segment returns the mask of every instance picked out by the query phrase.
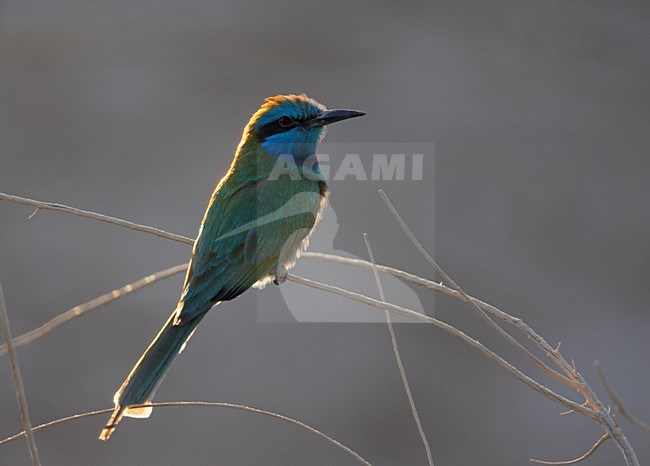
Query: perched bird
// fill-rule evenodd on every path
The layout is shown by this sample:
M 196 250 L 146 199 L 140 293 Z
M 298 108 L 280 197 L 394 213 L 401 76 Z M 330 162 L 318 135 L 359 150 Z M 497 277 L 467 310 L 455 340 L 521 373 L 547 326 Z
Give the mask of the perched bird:
M 263 286 L 271 281 L 281 285 L 300 253 L 305 248 L 327 202 L 328 192 L 326 181 L 315 155 L 317 145 L 325 135 L 325 125 L 365 114 L 354 110 L 331 110 L 303 94 L 269 97 L 246 126 L 229 170 L 216 187 L 200 225 L 178 305 L 157 336 L 144 353 L 114 396 L 115 410 L 99 438 L 106 441 L 123 417 L 149 417 L 153 408 L 149 404 L 176 356 L 180 353 L 202 319 L 214 305 L 235 298 L 253 286 Z

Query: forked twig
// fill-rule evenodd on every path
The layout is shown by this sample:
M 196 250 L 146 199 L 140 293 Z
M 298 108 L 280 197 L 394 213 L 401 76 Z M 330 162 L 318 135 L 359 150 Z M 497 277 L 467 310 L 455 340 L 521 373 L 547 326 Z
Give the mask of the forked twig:
M 89 311 L 132 293 L 155 282 L 183 272 L 187 269 L 187 264 L 181 264 L 170 268 L 165 269 L 123 286 L 89 301 L 74 307 L 58 315 L 39 327 L 14 338 L 13 343 L 15 347 L 26 345 L 44 336 L 65 323 Z M 7 352 L 7 344 L 0 345 L 0 357 L 4 356 Z
M 7 345 L 11 371 L 16 391 L 16 395 L 24 430 L 26 434 L 27 443 L 30 457 L 33 466 L 40 466 L 41 464 L 32 428 L 27 401 L 17 358 L 14 347 L 12 343 L 10 324 L 7 313 L 2 285 L 0 282 L 0 327 L 2 327 L 3 338 Z
M 626 409 L 616 394 L 607 380 L 602 369 L 599 361 L 594 361 L 593 365 L 600 382 L 617 409 L 623 417 L 641 429 L 650 432 L 650 425 L 640 419 Z
M 637 456 L 623 431 L 618 427 L 608 411 L 578 371 L 574 360 L 570 365 L 559 352 L 559 344 L 556 349 L 544 348 L 547 354 L 567 376 L 571 379 L 568 385 L 574 388 L 585 397 L 585 404 L 580 406 L 586 410 L 580 412 L 586 415 L 585 411 L 589 411 L 591 417 L 604 429 L 605 433 L 613 438 L 624 457 L 628 465 L 637 466 L 639 465 Z M 510 341 L 509 335 L 487 316 L 472 300 L 440 267 L 421 245 L 401 217 L 384 192 L 379 190 L 380 195 L 395 218 L 414 245 L 438 272 L 463 296 L 464 300 L 472 305 L 490 325 Z M 537 343 L 549 346 L 545 341 L 541 340 Z M 523 349 L 515 340 L 513 344 Z
M 264 415 L 278 419 L 295 425 L 326 440 L 333 445 L 347 453 L 360 463 L 367 466 L 371 466 L 371 464 L 350 448 L 317 429 L 300 421 L 281 414 L 241 404 L 228 403 L 224 402 L 201 402 L 182 401 L 178 402 L 161 402 L 148 404 L 134 407 L 147 407 L 151 406 L 155 407 L 186 406 L 215 407 L 234 409 L 246 411 L 251 413 Z M 94 416 L 106 414 L 112 412 L 114 408 L 105 409 L 88 412 L 69 416 L 44 423 L 33 428 L 33 432 L 71 421 Z M 25 435 L 25 431 L 0 440 L 0 445 L 10 442 Z
M 394 328 L 389 310 L 384 310 L 393 350 L 399 370 L 402 381 L 415 422 L 424 447 L 426 452 L 428 462 L 430 466 L 434 466 L 432 455 L 429 443 L 425 433 L 419 416 L 401 357 Z M 369 238 L 367 233 L 364 233 L 363 236 L 370 260 L 373 265 L 373 271 L 381 301 L 386 302 L 384 291 L 376 266 L 375 258 L 371 247 Z
M 547 461 L 530 458 L 530 462 L 539 464 L 555 466 L 570 465 L 578 463 L 586 459 L 590 456 L 606 441 L 612 437 L 608 434 L 604 434 L 587 452 L 579 457 L 572 460 L 560 461 Z

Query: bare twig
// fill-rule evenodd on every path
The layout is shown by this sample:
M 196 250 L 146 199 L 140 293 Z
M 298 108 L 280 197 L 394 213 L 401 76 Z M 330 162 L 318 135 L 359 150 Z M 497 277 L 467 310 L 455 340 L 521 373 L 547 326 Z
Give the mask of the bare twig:
M 47 210 L 45 206 L 50 206 L 49 210 L 95 219 L 99 216 L 98 220 L 161 237 L 186 244 L 194 244 L 192 239 L 154 227 L 136 224 L 102 214 L 90 212 L 56 203 L 48 203 L 4 193 L 0 193 L 0 200 L 25 205 Z M 443 285 L 392 267 L 377 264 L 377 269 L 397 277 L 442 293 L 453 298 L 463 300 L 464 298 L 456 291 Z M 308 258 L 363 267 L 372 270 L 373 266 L 369 261 L 348 258 L 331 254 L 306 251 L 301 254 L 301 258 Z M 475 298 L 471 299 L 485 311 L 515 326 L 522 323 L 521 320 Z M 524 324 L 520 329 L 539 344 L 543 339 Z M 542 346 L 548 346 L 544 341 Z
M 383 272 L 412 283 L 461 301 L 465 301 L 460 293 L 442 284 L 390 266 L 376 264 L 376 270 Z M 313 259 L 365 268 L 369 270 L 373 270 L 373 266 L 371 262 L 362 259 L 350 258 L 327 253 L 306 251 L 301 254 L 301 259 Z M 526 333 L 530 331 L 527 327 L 518 327 L 523 321 L 519 318 L 515 317 L 497 308 L 474 297 L 470 297 L 473 302 L 486 312 L 509 324 L 514 326 Z
M 463 300 L 469 304 L 493 329 L 541 368 L 548 374 L 565 384 L 571 386 L 576 386 L 575 382 L 560 374 L 551 368 L 534 355 L 488 316 L 461 288 L 437 263 L 420 243 L 401 217 L 386 195 L 383 190 L 379 190 L 379 194 L 407 236 L 416 248 L 423 256 L 443 278 L 453 288 L 462 296 Z
M 41 464 L 33 433 L 28 406 L 16 353 L 12 341 L 10 323 L 8 318 L 2 285 L 0 284 L 0 325 L 2 328 L 3 338 L 7 345 L 12 375 L 15 384 L 16 394 L 21 416 L 22 422 L 26 436 L 29 453 L 33 466 L 40 466 Z
M 184 263 L 155 273 L 107 293 L 70 309 L 58 315 L 41 326 L 14 338 L 13 343 L 15 347 L 26 345 L 44 336 L 63 324 L 89 311 L 132 293 L 155 282 L 183 272 L 187 269 L 188 264 Z M 0 345 L 0 358 L 7 353 L 7 345 Z
M 557 365 L 573 370 L 573 366 L 567 363 L 560 352 L 560 343 L 555 347 L 550 346 L 542 336 L 538 334 L 520 318 L 511 315 L 489 304 L 470 296 L 471 301 L 487 313 L 511 325 L 529 338 Z M 461 301 L 467 301 L 459 292 L 434 281 L 423 278 L 396 268 L 377 264 L 376 269 L 411 283 L 418 285 Z M 360 267 L 372 270 L 373 266 L 371 262 L 360 259 L 355 259 L 319 252 L 304 252 L 301 257 Z M 624 449 L 623 453 L 628 464 L 639 464 L 634 462 L 636 458 L 633 454 L 625 445 L 629 444 L 622 431 L 616 428 L 613 420 L 607 412 L 606 420 L 599 423 L 605 427 L 606 431 L 622 437 L 616 440 L 619 447 Z M 627 414 L 630 421 L 642 428 L 646 424 L 625 410 L 623 415 Z M 584 390 L 593 393 L 590 387 L 583 379 L 581 374 L 577 373 L 578 380 L 584 385 Z M 606 411 L 599 400 L 593 394 L 593 398 L 601 411 Z M 560 414 L 566 414 L 576 412 L 571 409 Z M 633 422 L 633 418 L 641 423 Z
M 631 445 L 622 430 L 618 427 L 608 411 L 578 371 L 574 360 L 569 364 L 560 353 L 559 348 L 553 349 L 542 339 L 538 344 L 542 343 L 549 348 L 545 350 L 548 357 L 552 359 L 561 370 L 569 377 L 570 381 L 561 376 L 544 364 L 540 366 L 546 372 L 575 389 L 585 397 L 585 405 L 590 407 L 589 411 L 594 415 L 596 420 L 609 436 L 613 437 L 628 465 L 638 466 L 638 459 Z M 420 244 L 383 191 L 379 190 L 380 195 L 402 228 L 414 245 L 430 263 L 463 297 L 493 328 L 528 355 L 533 356 L 515 340 L 485 314 L 443 270 Z
M 133 230 L 148 233 L 160 237 L 188 244 L 193 244 L 194 240 L 184 236 L 175 234 L 156 228 L 135 223 L 117 218 L 56 203 L 39 201 L 9 194 L 0 192 L 0 201 L 7 201 L 37 208 L 37 211 L 32 216 L 39 210 L 51 210 L 100 221 L 113 224 Z
M 241 410 L 256 414 L 264 415 L 290 423 L 322 438 L 351 456 L 360 463 L 367 466 L 371 466 L 371 464 L 350 448 L 315 428 L 300 421 L 281 414 L 241 404 L 228 403 L 224 402 L 203 402 L 181 401 L 179 402 L 162 402 L 154 403 L 138 406 L 134 406 L 135 408 L 152 406 L 157 408 L 160 407 L 183 406 L 215 407 Z M 109 408 L 68 416 L 33 427 L 33 431 L 37 431 L 51 427 L 60 424 L 89 417 L 106 414 L 112 412 L 115 408 Z M 0 440 L 0 445 L 10 442 L 25 435 L 25 431 Z
M 402 381 L 415 422 L 424 447 L 429 465 L 434 466 L 432 455 L 429 443 L 425 433 L 419 416 L 401 357 L 394 328 L 389 310 L 384 310 L 388 328 L 394 353 Z M 376 266 L 375 258 L 371 247 L 369 238 L 366 232 L 363 235 L 369 257 L 373 266 L 373 271 L 381 301 L 386 302 L 384 291 Z
M 585 407 L 554 392 L 533 379 L 476 340 L 452 326 L 439 320 L 412 310 L 368 297 L 364 295 L 295 275 L 289 274 L 287 280 L 354 300 L 376 308 L 388 310 L 404 316 L 430 324 L 458 338 L 479 351 L 502 367 L 528 386 L 556 402 L 568 408 L 576 411 L 592 419 L 597 419 L 596 413 L 592 410 Z
M 87 211 L 57 203 L 39 201 L 0 192 L 0 200 L 35 207 L 39 209 L 49 210 L 99 220 L 119 226 L 161 237 L 186 244 L 193 244 L 193 240 L 184 236 L 162 230 L 158 228 L 138 224 L 102 214 Z M 376 264 L 376 268 L 381 271 L 430 289 L 447 295 L 456 299 L 464 300 L 461 294 L 443 285 L 392 267 Z M 536 334 L 519 319 L 475 298 L 470 298 L 485 311 L 517 327 L 538 343 L 541 341 L 545 344 L 542 338 Z M 363 267 L 373 271 L 373 264 L 365 260 L 348 258 L 331 254 L 306 251 L 301 254 L 301 258 L 308 258 Z M 4 354 L 2 347 L 0 347 L 0 355 Z M 26 335 L 20 335 L 16 340 Z M 156 275 L 164 271 L 154 273 Z
M 54 324 L 59 325 L 79 316 L 88 311 L 136 291 L 149 284 L 185 270 L 187 263 L 156 272 L 144 278 L 86 302 L 60 314 L 42 326 L 14 338 L 14 345 L 18 347 L 31 343 L 47 334 L 56 327 L 49 327 Z M 456 291 L 438 283 L 392 267 L 376 264 L 378 270 L 415 284 L 446 295 L 455 299 L 463 300 L 462 296 Z M 474 298 L 470 298 L 485 311 L 509 324 L 514 326 L 536 341 L 544 341 L 520 319 L 508 314 L 489 304 Z M 373 266 L 371 262 L 359 259 L 349 258 L 331 254 L 307 251 L 302 253 L 301 257 L 355 266 L 373 270 Z M 6 345 L 0 345 L 0 357 L 6 354 Z
M 617 409 L 624 418 L 643 430 L 650 432 L 650 425 L 637 417 L 626 409 L 616 394 L 607 380 L 601 367 L 600 361 L 594 361 L 593 365 L 600 382 Z
M 547 461 L 530 458 L 530 462 L 539 464 L 555 466 L 570 465 L 578 463 L 586 459 L 590 456 L 606 441 L 612 437 L 608 434 L 604 434 L 587 452 L 579 457 L 572 460 L 560 461 Z
M 473 339 L 449 325 L 434 319 L 426 322 L 437 326 L 468 343 L 496 362 L 532 388 L 560 404 L 569 408 L 571 412 L 578 412 L 597 422 L 615 441 L 628 465 L 638 466 L 638 460 L 629 442 L 621 429 L 617 427 L 609 412 L 600 401 L 573 364 L 568 363 L 561 354 L 558 347 L 554 348 L 523 321 L 475 298 L 470 297 L 461 290 L 457 291 L 440 284 L 391 267 L 377 265 L 376 269 L 463 301 L 471 303 L 484 311 L 515 327 L 535 343 L 573 382 L 575 387 L 587 400 L 587 407 L 567 399 L 549 389 L 532 379 Z M 115 218 L 53 203 L 47 203 L 0 193 L 0 200 L 32 206 L 38 209 L 52 210 L 94 219 L 188 244 L 194 243 L 190 238 Z M 418 313 L 348 291 L 295 276 L 289 276 L 290 280 L 322 290 L 336 293 L 381 309 L 386 309 L 421 320 L 425 317 Z M 373 269 L 373 265 L 367 261 L 352 259 L 322 253 L 304 252 L 304 257 L 348 264 Z M 547 366 L 543 366 L 544 371 L 552 370 Z

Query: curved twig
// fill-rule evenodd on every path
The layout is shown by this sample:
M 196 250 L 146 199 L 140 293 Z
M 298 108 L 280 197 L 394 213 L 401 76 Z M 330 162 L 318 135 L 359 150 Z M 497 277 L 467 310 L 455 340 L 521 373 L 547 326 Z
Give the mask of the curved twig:
M 186 406 L 215 407 L 234 409 L 246 411 L 251 413 L 264 415 L 278 419 L 295 425 L 326 440 L 330 443 L 348 454 L 360 463 L 367 466 L 371 466 L 371 464 L 350 448 L 317 429 L 300 421 L 278 413 L 249 406 L 242 404 L 238 404 L 222 402 L 203 402 L 181 401 L 179 402 L 163 402 L 153 403 L 134 407 L 147 407 L 151 406 L 155 407 Z M 108 408 L 106 409 L 98 410 L 69 416 L 44 423 L 40 425 L 33 427 L 33 431 L 37 431 L 71 421 L 94 416 L 101 415 L 112 412 L 114 408 Z M 25 435 L 24 431 L 1 440 L 0 445 L 10 442 Z
M 30 217 L 31 218 L 40 210 L 50 210 L 109 223 L 137 231 L 145 232 L 160 237 L 188 244 L 193 244 L 194 240 L 184 236 L 171 233 L 157 228 L 139 224 L 114 217 L 94 212 L 76 208 L 57 203 L 39 201 L 14 195 L 4 193 L 0 193 L 0 201 L 7 201 L 37 208 Z
M 491 327 L 549 375 L 555 378 L 565 384 L 575 388 L 579 388 L 575 381 L 560 374 L 554 370 L 534 355 L 513 337 L 489 317 L 462 289 L 437 263 L 420 243 L 392 204 L 383 190 L 379 190 L 379 193 L 389 210 L 412 243 L 421 254 L 444 279 L 453 288 L 462 296 L 463 300 L 469 304 L 484 320 Z M 571 378 L 574 374 L 567 374 Z
M 638 459 L 632 447 L 624 433 L 617 425 L 602 403 L 577 369 L 574 361 L 569 365 L 560 352 L 559 346 L 554 350 L 549 347 L 547 354 L 566 375 L 571 380 L 567 382 L 551 369 L 552 375 L 575 389 L 585 397 L 585 405 L 589 406 L 597 421 L 605 431 L 609 435 L 614 439 L 619 449 L 622 453 L 628 465 L 638 466 Z M 380 195 L 395 218 L 414 245 L 428 261 L 463 297 L 489 324 L 503 336 L 528 355 L 532 356 L 534 361 L 538 360 L 493 321 L 488 315 L 484 313 L 444 271 L 420 244 L 383 191 L 379 190 Z M 543 364 L 542 369 L 546 370 L 547 366 Z
M 579 457 L 572 460 L 560 461 L 547 461 L 530 458 L 530 462 L 539 464 L 555 466 L 570 465 L 578 463 L 586 459 L 590 456 L 607 440 L 612 437 L 608 434 L 604 434 L 587 452 Z
M 582 414 L 597 421 L 598 417 L 594 411 L 562 396 L 554 392 L 524 373 L 478 341 L 452 326 L 444 322 L 426 315 L 421 314 L 412 310 L 371 298 L 364 295 L 295 275 L 289 274 L 287 280 L 331 293 L 369 305 L 376 308 L 383 309 L 435 326 L 455 337 L 460 339 L 498 364 L 528 386 L 556 402 L 566 407 Z
M 162 270 L 116 289 L 112 291 L 65 311 L 39 327 L 14 338 L 12 340 L 15 347 L 26 345 L 44 336 L 63 324 L 89 311 L 132 293 L 155 282 L 183 272 L 187 269 L 188 264 L 186 263 Z M 7 352 L 7 345 L 4 344 L 0 346 L 0 357 L 4 356 Z

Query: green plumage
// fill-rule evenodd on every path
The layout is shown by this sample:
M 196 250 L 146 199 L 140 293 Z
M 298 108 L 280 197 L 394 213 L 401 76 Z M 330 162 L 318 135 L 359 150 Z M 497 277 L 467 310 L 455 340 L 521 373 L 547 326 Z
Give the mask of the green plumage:
M 188 321 L 202 312 L 201 306 L 209 302 L 215 303 L 233 298 L 265 278 L 275 278 L 279 266 L 289 267 L 295 259 L 296 253 L 314 226 L 325 204 L 327 191 L 324 179 L 306 179 L 300 171 L 292 176 L 282 175 L 274 179 L 268 179 L 275 165 L 272 157 L 257 157 L 244 149 L 230 171 L 215 192 L 206 213 L 195 245 L 192 259 L 178 311 L 177 322 Z
M 151 407 L 136 407 L 150 402 L 176 356 L 180 353 L 201 320 L 215 304 L 235 298 L 255 285 L 262 285 L 274 279 L 279 284 L 304 247 L 326 204 L 328 190 L 325 180 L 314 156 L 317 144 L 324 134 L 324 125 L 363 114 L 361 112 L 342 110 L 327 111 L 324 106 L 304 96 L 291 95 L 269 98 L 247 125 L 229 171 L 215 189 L 202 221 L 194 246 L 181 297 L 176 309 L 114 396 L 115 411 L 99 438 L 106 440 L 124 415 L 134 417 L 149 417 Z

